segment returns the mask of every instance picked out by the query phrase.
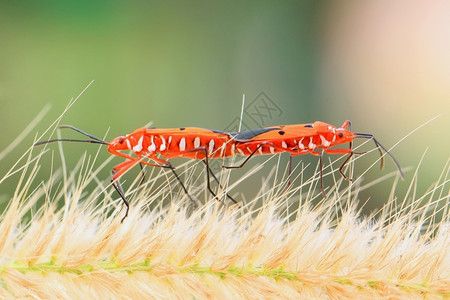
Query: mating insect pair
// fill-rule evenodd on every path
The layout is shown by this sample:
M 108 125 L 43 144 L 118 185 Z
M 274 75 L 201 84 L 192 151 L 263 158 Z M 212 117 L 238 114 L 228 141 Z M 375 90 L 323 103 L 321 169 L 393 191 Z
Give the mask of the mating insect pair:
M 129 204 L 122 190 L 118 180 L 127 170 L 138 164 L 170 169 L 192 202 L 195 203 L 173 167 L 167 159 L 178 157 L 203 160 L 206 166 L 207 182 L 207 187 L 211 194 L 218 199 L 216 195 L 210 186 L 210 173 L 217 182 L 219 182 L 209 167 L 208 159 L 231 157 L 237 154 L 247 157 L 239 166 L 223 166 L 229 169 L 243 167 L 253 155 L 259 155 L 274 154 L 287 152 L 292 156 L 307 154 L 311 154 L 319 157 L 321 188 L 324 197 L 322 159 L 323 153 L 334 154 L 348 154 L 348 156 L 340 167 L 339 170 L 343 177 L 349 179 L 343 172 L 343 168 L 354 154 L 362 154 L 353 151 L 352 143 L 355 138 L 364 138 L 373 140 L 381 155 L 381 169 L 384 165 L 382 149 L 391 157 L 399 170 L 403 178 L 403 174 L 397 161 L 375 138 L 372 134 L 353 133 L 350 129 L 350 122 L 346 120 L 340 128 L 318 121 L 308 124 L 276 126 L 234 133 L 191 127 L 171 129 L 153 129 L 141 128 L 128 135 L 115 138 L 109 143 L 72 126 L 60 126 L 60 128 L 70 128 L 90 138 L 89 140 L 65 139 L 56 139 L 35 143 L 39 145 L 60 141 L 93 143 L 107 145 L 109 153 L 128 159 L 112 168 L 112 184 L 122 199 L 126 207 L 126 211 L 122 221 L 128 216 Z M 349 143 L 349 149 L 330 149 L 332 146 Z M 129 149 L 134 153 L 135 157 L 121 152 Z M 143 159 L 149 159 L 155 163 L 149 163 Z M 234 199 L 227 195 L 230 199 L 236 203 Z

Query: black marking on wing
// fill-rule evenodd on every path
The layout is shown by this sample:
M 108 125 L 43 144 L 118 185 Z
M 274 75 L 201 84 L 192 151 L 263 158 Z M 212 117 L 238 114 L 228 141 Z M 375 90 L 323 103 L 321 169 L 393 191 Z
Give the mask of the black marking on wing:
M 215 133 L 227 135 L 231 138 L 237 133 L 232 133 L 219 130 L 212 129 L 199 127 L 201 129 L 209 130 L 210 131 Z
M 306 128 L 313 128 L 313 124 L 307 124 L 303 126 Z
M 251 130 L 244 131 L 236 133 L 233 138 L 237 141 L 244 142 L 248 141 L 259 135 L 272 131 L 281 129 L 279 128 L 281 127 L 273 127 L 269 128 L 263 128 Z

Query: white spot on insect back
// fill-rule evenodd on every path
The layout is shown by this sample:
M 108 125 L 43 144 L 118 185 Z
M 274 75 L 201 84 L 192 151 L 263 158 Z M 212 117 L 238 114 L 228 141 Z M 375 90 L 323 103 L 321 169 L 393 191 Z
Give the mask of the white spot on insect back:
M 181 151 L 185 151 L 186 147 L 186 141 L 184 137 L 182 138 L 181 139 L 179 143 L 179 150 Z
M 151 139 L 151 143 L 148 148 L 149 151 L 151 152 L 155 152 L 156 150 L 156 145 L 154 143 L 154 136 L 152 136 Z
M 242 149 L 238 148 L 237 147 L 238 152 L 242 155 L 245 155 L 244 151 Z
M 166 148 L 166 141 L 164 137 L 162 136 L 160 136 L 162 140 L 162 142 L 160 146 L 160 151 L 164 151 Z
M 269 147 L 269 149 L 272 155 L 273 153 L 274 155 L 275 151 L 274 147 Z
M 319 135 L 322 142 L 323 147 L 329 147 L 331 143 L 327 140 L 325 138 L 323 135 Z
M 258 150 L 259 154 L 263 155 L 261 154 L 263 154 L 263 148 L 261 145 Z
M 309 142 L 308 147 L 312 150 L 316 148 L 316 144 L 313 143 L 313 139 L 311 137 L 310 139 L 310 144 Z
M 133 147 L 133 151 L 135 152 L 139 152 L 142 151 L 143 147 L 143 138 L 145 137 L 141 136 L 138 141 L 138 144 Z
M 334 134 L 332 139 L 332 142 L 335 142 L 336 139 L 336 135 Z M 335 132 L 334 132 L 335 133 Z
M 298 145 L 301 150 L 304 150 L 305 148 L 305 147 L 303 143 L 304 138 L 303 138 L 299 141 Z
M 194 148 L 199 148 L 201 143 L 200 137 L 196 137 L 194 140 Z
M 282 141 L 282 147 L 286 149 L 287 147 L 287 143 L 284 141 Z
M 235 144 L 233 143 L 231 147 L 231 151 L 232 155 L 235 155 Z
M 224 142 L 220 148 L 222 150 L 220 152 L 220 156 L 223 157 L 226 147 L 226 145 Z
M 132 149 L 131 144 L 129 140 L 130 139 L 127 139 L 125 140 L 127 145 L 128 149 Z
M 209 153 L 211 154 L 214 150 L 215 143 L 213 138 L 209 143 Z

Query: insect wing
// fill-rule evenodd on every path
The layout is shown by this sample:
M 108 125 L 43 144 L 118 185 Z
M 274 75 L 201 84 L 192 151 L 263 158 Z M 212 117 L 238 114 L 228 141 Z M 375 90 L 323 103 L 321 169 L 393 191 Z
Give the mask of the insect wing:
M 234 137 L 235 140 L 240 142 L 257 141 L 272 141 L 281 139 L 300 138 L 313 135 L 315 134 L 315 131 L 311 124 L 302 124 L 298 125 L 285 125 L 273 127 L 264 128 L 253 130 L 244 131 L 236 134 Z
M 223 136 L 231 137 L 229 133 L 224 132 L 215 130 L 208 129 L 195 127 L 183 127 L 179 128 L 156 128 L 148 129 L 147 132 L 148 134 L 159 135 L 190 136 L 212 137 Z
M 266 133 L 280 129 L 280 127 L 269 127 L 267 128 L 263 128 L 251 130 L 244 131 L 236 133 L 233 133 L 233 138 L 235 141 L 242 142 L 246 142 L 254 140 L 259 140 L 262 135 L 263 137 Z

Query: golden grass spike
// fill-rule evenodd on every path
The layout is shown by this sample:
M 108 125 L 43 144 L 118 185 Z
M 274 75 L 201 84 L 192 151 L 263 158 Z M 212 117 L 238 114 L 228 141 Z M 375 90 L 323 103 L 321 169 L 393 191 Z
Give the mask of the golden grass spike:
M 264 204 L 259 208 L 251 205 L 226 208 L 214 201 L 189 214 L 181 202 L 156 206 L 166 186 L 151 183 L 132 200 L 134 204 L 127 221 L 120 225 L 120 215 L 108 213 L 107 201 L 95 207 L 96 199 L 107 187 L 101 187 L 87 195 L 80 190 L 87 180 L 97 180 L 91 173 L 80 179 L 75 171 L 67 177 L 68 193 L 53 192 L 58 185 L 58 172 L 44 185 L 22 197 L 28 197 L 26 203 L 15 198 L 0 218 L 0 295 L 7 297 L 23 297 L 73 299 L 88 296 L 94 298 L 181 298 L 186 299 L 225 298 L 296 298 L 418 298 L 438 299 L 450 296 L 450 257 L 449 220 L 447 216 L 433 226 L 422 227 L 427 222 L 416 205 L 392 217 L 386 213 L 376 221 L 359 216 L 355 199 L 350 197 L 353 204 L 342 204 L 349 197 L 344 194 L 311 210 L 306 204 L 289 213 L 296 219 L 286 217 L 287 202 L 297 198 L 295 189 L 287 193 L 274 186 L 260 195 L 270 195 L 270 199 L 260 199 Z M 430 199 L 435 205 L 448 201 L 450 195 L 441 193 L 449 184 L 448 172 L 435 187 L 439 199 Z M 43 195 L 54 198 L 37 211 L 24 227 L 23 218 Z M 339 218 L 332 207 L 339 201 Z M 56 200 L 66 204 L 62 209 L 57 209 Z M 161 171 L 152 181 L 165 177 Z M 31 179 L 23 188 L 28 190 Z
M 17 191 L 0 217 L 0 298 L 61 299 L 171 298 L 188 299 L 346 299 L 446 299 L 450 297 L 450 216 L 448 210 L 450 173 L 448 161 L 435 185 L 424 196 L 411 199 L 404 205 L 396 203 L 395 199 L 384 199 L 388 204 L 374 218 L 361 216 L 357 207 L 357 193 L 338 180 L 332 189 L 339 192 L 315 206 L 310 205 L 313 199 L 301 192 L 317 188 L 319 178 L 311 178 L 285 189 L 286 178 L 265 184 L 257 197 L 248 201 L 246 205 L 225 207 L 211 199 L 196 211 L 188 211 L 185 194 L 171 191 L 164 170 L 160 170 L 136 192 L 141 177 L 136 178 L 126 193 L 132 195 L 133 206 L 128 219 L 121 225 L 120 199 L 112 199 L 108 186 L 96 177 L 106 163 L 94 170 L 94 163 L 84 158 L 70 174 L 56 169 L 47 181 L 33 189 L 35 178 L 39 171 L 39 156 L 34 157 L 27 152 L 25 166 L 16 166 L 0 179 L 0 184 L 13 173 L 21 171 Z M 200 180 L 192 175 L 185 180 L 194 190 Z M 195 174 L 192 169 L 203 166 L 193 163 L 185 163 L 187 174 Z M 96 188 L 88 193 L 84 188 L 93 181 Z M 233 187 L 246 180 L 244 175 Z M 44 205 L 37 206 L 44 197 Z

